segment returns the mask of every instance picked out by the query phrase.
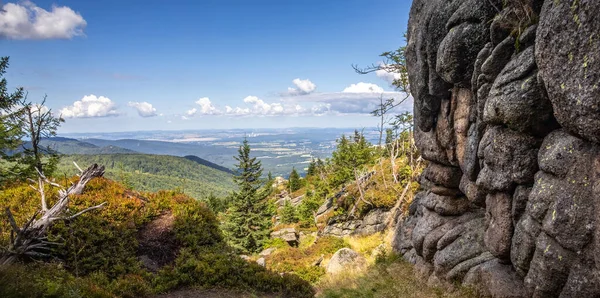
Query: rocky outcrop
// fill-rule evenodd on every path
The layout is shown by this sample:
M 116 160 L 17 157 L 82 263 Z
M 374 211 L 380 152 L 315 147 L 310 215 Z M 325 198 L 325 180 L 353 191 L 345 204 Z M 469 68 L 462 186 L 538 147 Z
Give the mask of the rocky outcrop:
M 366 214 L 362 219 L 349 219 L 344 216 L 334 217 L 328 220 L 327 225 L 319 233 L 320 236 L 334 236 L 339 237 L 355 235 L 359 236 L 370 235 L 385 230 L 392 212 L 386 209 L 373 209 Z
M 297 246 L 299 243 L 299 237 L 298 233 L 295 228 L 291 227 L 293 228 L 286 228 L 275 231 L 270 234 L 271 238 L 279 238 L 285 241 L 291 246 Z
M 413 0 L 410 15 L 406 56 L 412 95 L 414 99 L 415 142 L 422 155 L 429 163 L 420 180 L 424 190 L 416 196 L 405 220 L 397 226 L 393 247 L 417 267 L 415 272 L 433 284 L 453 284 L 457 282 L 475 286 L 484 294 L 494 297 L 600 297 L 600 86 L 600 2 L 585 0 Z
M 327 266 L 326 271 L 329 274 L 334 274 L 351 271 L 355 271 L 363 269 L 367 265 L 366 260 L 363 256 L 351 249 L 347 248 L 342 248 L 335 253 L 331 258 Z

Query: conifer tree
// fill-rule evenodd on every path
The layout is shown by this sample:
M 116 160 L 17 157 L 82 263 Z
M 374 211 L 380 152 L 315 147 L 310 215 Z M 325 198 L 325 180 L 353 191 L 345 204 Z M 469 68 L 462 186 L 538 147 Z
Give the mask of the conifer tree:
M 281 211 L 281 222 L 285 224 L 289 224 L 294 223 L 298 221 L 298 216 L 296 210 L 296 209 L 291 203 L 289 200 L 286 200 L 283 207 Z
M 290 191 L 293 192 L 294 192 L 300 189 L 302 185 L 301 184 L 300 176 L 299 175 L 295 169 L 294 167 L 289 177 L 289 183 Z
M 245 252 L 257 252 L 262 249 L 264 241 L 268 239 L 271 222 L 271 208 L 269 208 L 266 198 L 269 193 L 263 187 L 263 182 L 260 178 L 263 170 L 260 161 L 250 157 L 250 147 L 246 138 L 238 151 L 238 156 L 234 158 L 238 161 L 236 174 L 233 179 L 238 186 L 238 191 L 232 193 L 225 223 L 224 230 L 232 247 Z
M 7 80 L 3 77 L 8 67 L 9 61 L 9 57 L 1 57 L 0 60 L 0 161 L 14 159 L 8 153 L 17 148 L 21 143 L 21 138 L 23 135 L 19 120 L 21 115 L 23 114 L 23 110 L 18 108 L 18 105 L 24 97 L 24 92 L 23 88 L 19 88 L 10 94 L 7 85 Z M 5 179 L 10 179 L 14 170 L 15 169 L 0 168 L 0 182 Z
M 312 159 L 310 163 L 309 164 L 306 176 L 314 176 L 316 174 L 316 170 L 317 166 L 315 159 Z

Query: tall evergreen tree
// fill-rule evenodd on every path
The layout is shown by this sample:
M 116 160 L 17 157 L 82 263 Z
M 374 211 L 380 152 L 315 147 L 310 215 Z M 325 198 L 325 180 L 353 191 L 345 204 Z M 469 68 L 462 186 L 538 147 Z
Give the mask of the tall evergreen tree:
M 238 191 L 232 193 L 230 206 L 227 212 L 227 219 L 224 226 L 224 230 L 232 247 L 245 252 L 257 252 L 262 249 L 264 241 L 268 239 L 271 222 L 271 212 L 266 199 L 268 193 L 263 187 L 263 182 L 260 178 L 262 174 L 262 169 L 261 162 L 256 160 L 256 157 L 250 158 L 250 147 L 246 138 L 238 151 L 238 156 L 234 158 L 238 161 L 236 174 L 233 179 L 238 186 Z
M 280 218 L 282 223 L 287 224 L 289 224 L 294 223 L 298 221 L 298 218 L 296 209 L 291 203 L 289 200 L 286 200 L 283 207 L 281 211 L 281 216 Z
M 23 109 L 18 108 L 19 103 L 24 99 L 24 92 L 23 88 L 19 88 L 10 94 L 7 85 L 7 80 L 3 77 L 9 64 L 9 57 L 1 57 L 0 60 L 0 161 L 13 159 L 7 154 L 17 148 L 21 143 L 21 138 L 23 135 L 19 120 L 23 113 Z M 0 182 L 5 179 L 10 179 L 15 168 L 8 168 L 0 167 Z
M 314 176 L 316 174 L 316 170 L 317 166 L 315 159 L 312 159 L 310 163 L 309 164 L 306 176 Z
M 290 191 L 292 192 L 296 191 L 302 187 L 300 177 L 295 168 L 293 168 L 291 173 L 289 177 L 289 183 Z

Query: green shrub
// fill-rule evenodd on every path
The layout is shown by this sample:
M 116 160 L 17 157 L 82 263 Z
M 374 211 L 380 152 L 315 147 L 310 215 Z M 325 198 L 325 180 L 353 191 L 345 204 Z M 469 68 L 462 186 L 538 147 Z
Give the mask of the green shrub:
M 255 292 L 276 292 L 288 297 L 311 297 L 315 294 L 310 284 L 294 276 L 281 276 L 254 263 L 247 262 L 236 256 L 223 240 L 216 218 L 206 205 L 176 191 L 165 191 L 139 196 L 116 183 L 106 179 L 94 179 L 87 186 L 84 194 L 71 197 L 70 212 L 74 213 L 91 206 L 106 202 L 105 207 L 88 213 L 70 222 L 57 221 L 50 231 L 49 239 L 65 244 L 55 249 L 55 255 L 60 258 L 60 263 L 17 263 L 0 274 L 0 297 L 142 297 L 186 286 L 231 288 Z M 177 247 L 181 248 L 174 263 L 165 267 L 157 273 L 151 273 L 142 267 L 137 255 L 138 243 L 137 239 L 140 229 L 157 217 L 169 213 L 174 216 L 173 227 Z M 22 225 L 34 212 L 39 204 L 38 194 L 25 185 L 19 185 L 0 191 L 0 206 L 9 206 L 14 213 L 18 224 Z M 0 243 L 7 244 L 10 235 L 8 224 L 4 217 L 0 224 Z M 48 198 L 56 191 L 48 188 Z
M 181 204 L 174 207 L 174 213 L 175 217 L 174 228 L 178 240 L 184 247 L 196 247 L 216 244 L 221 242 L 223 239 L 221 231 L 219 229 L 219 224 L 215 216 L 203 202 L 191 201 L 184 204 Z
M 313 263 L 322 255 L 325 257 L 330 257 L 338 250 L 346 246 L 345 240 L 335 237 L 321 237 L 312 245 L 299 248 L 291 247 L 275 251 L 272 255 L 268 257 L 268 262 L 269 268 L 282 273 L 287 273 L 292 272 L 299 277 L 312 283 L 316 283 L 325 273 L 324 268 L 319 266 L 313 266 Z
M 269 271 L 255 263 L 246 261 L 231 253 L 227 254 L 219 249 L 214 251 L 206 250 L 201 253 L 195 254 L 189 250 L 185 249 L 180 252 L 174 266 L 161 270 L 154 281 L 158 291 L 165 291 L 186 286 L 232 288 L 243 290 L 280 293 L 288 297 L 311 297 L 315 294 L 311 286 L 303 280 L 287 275 L 281 276 L 274 272 Z

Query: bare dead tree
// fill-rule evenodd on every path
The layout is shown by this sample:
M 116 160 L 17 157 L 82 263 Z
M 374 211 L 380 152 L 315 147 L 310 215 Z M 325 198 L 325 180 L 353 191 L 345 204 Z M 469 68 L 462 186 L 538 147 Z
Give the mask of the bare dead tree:
M 368 172 L 365 174 L 359 174 L 357 170 L 355 169 L 354 168 L 355 179 L 355 183 L 358 189 L 359 193 L 359 199 L 361 200 L 356 200 L 355 205 L 354 203 L 353 207 L 349 213 L 350 216 L 352 216 L 356 210 L 358 203 L 362 201 L 363 202 L 368 205 L 373 205 L 373 203 L 368 201 L 364 198 L 364 192 L 362 186 L 363 183 L 368 182 L 371 177 L 375 174 L 375 171 Z
M 79 175 L 79 180 L 66 189 L 60 185 L 52 181 L 45 176 L 42 171 L 38 170 L 38 180 L 29 179 L 33 184 L 29 185 L 40 194 L 41 206 L 22 227 L 18 226 L 11 211 L 8 207 L 5 209 L 11 228 L 10 244 L 0 259 L 0 269 L 12 263 L 16 260 L 23 257 L 36 258 L 41 258 L 50 257 L 49 253 L 53 247 L 61 244 L 54 242 L 48 241 L 47 234 L 48 229 L 58 220 L 69 221 L 74 219 L 90 211 L 101 208 L 106 204 L 104 203 L 84 209 L 72 215 L 67 214 L 67 210 L 69 202 L 69 196 L 82 193 L 87 183 L 92 179 L 96 177 L 101 177 L 104 173 L 104 166 L 99 166 L 96 163 L 85 170 Z M 59 188 L 58 197 L 55 204 L 48 208 L 48 206 L 44 189 L 46 185 Z

